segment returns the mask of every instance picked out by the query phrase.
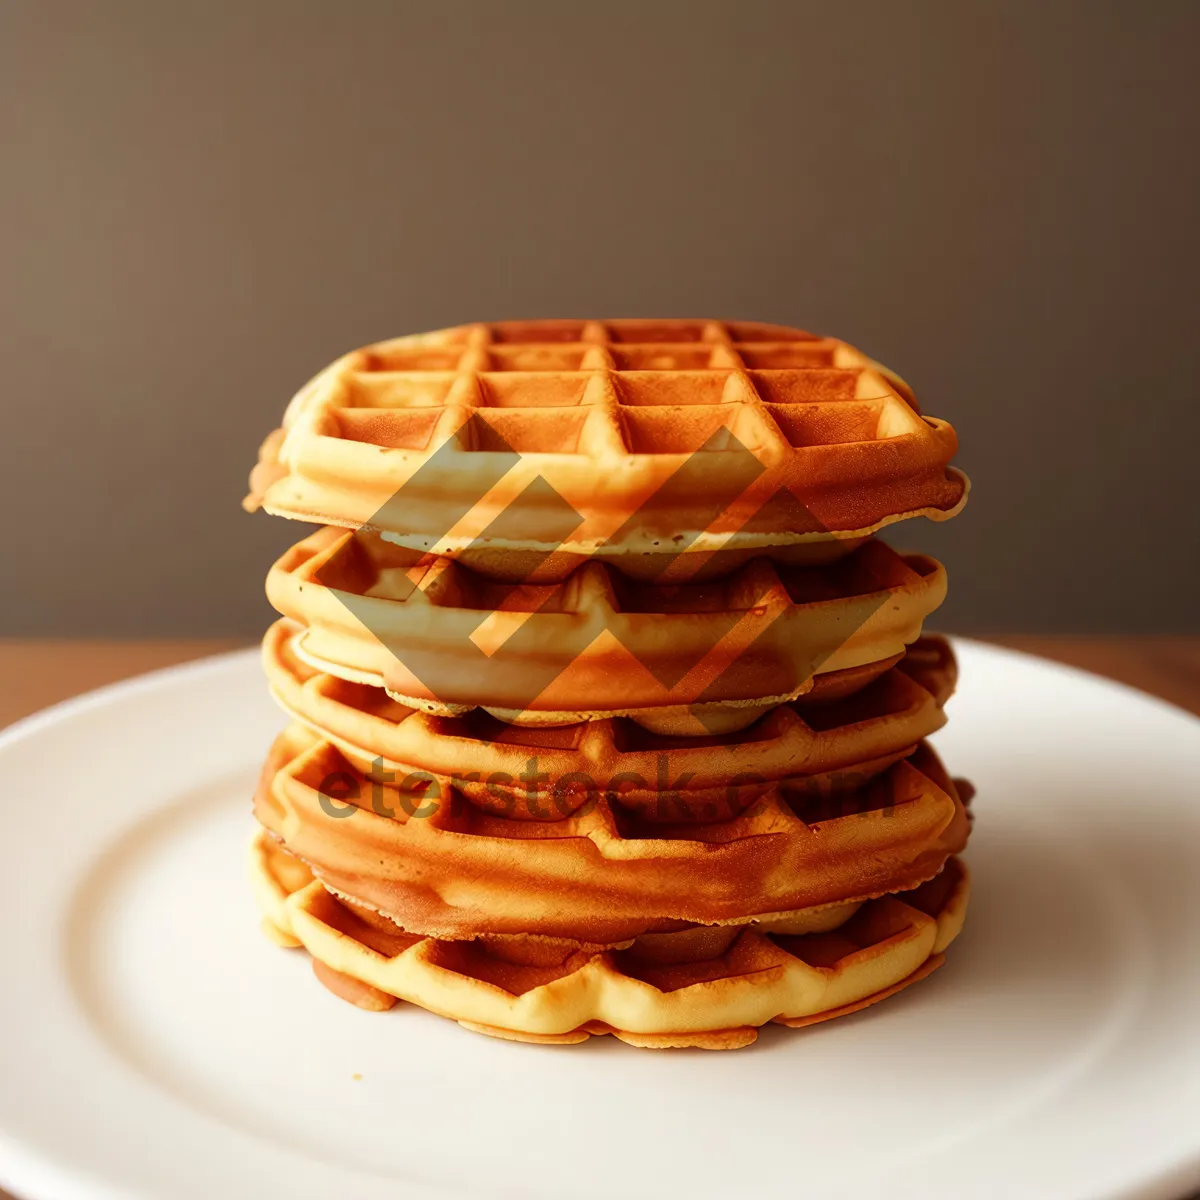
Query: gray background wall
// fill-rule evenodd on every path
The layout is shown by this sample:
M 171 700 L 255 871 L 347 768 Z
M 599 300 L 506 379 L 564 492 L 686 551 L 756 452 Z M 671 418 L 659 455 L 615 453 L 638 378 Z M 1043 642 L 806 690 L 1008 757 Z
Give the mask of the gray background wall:
M 254 633 L 268 619 L 260 582 L 270 559 L 301 529 L 237 508 L 256 445 L 302 380 L 346 348 L 386 336 L 474 319 L 521 315 L 738 315 L 807 326 L 851 339 L 910 378 L 928 410 L 956 423 L 976 492 L 957 522 L 903 533 L 946 559 L 953 583 L 943 625 L 974 631 L 1198 630 L 1197 161 L 1196 4 L 671 2 L 609 3 L 146 2 L 6 3 L 2 18 L 4 182 L 0 210 L 4 358 L 0 460 L 4 568 L 0 568 L 0 634 Z

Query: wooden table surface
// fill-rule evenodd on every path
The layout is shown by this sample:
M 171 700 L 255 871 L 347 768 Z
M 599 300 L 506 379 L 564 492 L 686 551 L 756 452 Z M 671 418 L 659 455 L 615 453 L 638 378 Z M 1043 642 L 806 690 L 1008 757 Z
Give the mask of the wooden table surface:
M 0 640 L 0 727 L 71 695 L 136 674 L 245 645 L 235 640 L 198 639 L 157 641 Z M 1006 646 L 1065 662 L 1132 685 L 1200 714 L 1200 637 L 1098 637 L 1011 636 L 988 639 Z M 0 1200 L 8 1195 L 0 1190 Z

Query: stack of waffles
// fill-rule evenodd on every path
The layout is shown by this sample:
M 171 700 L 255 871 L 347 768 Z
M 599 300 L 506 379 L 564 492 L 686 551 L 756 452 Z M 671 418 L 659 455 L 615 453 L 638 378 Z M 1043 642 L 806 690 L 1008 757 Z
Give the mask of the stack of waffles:
M 383 1011 L 402 999 L 499 1038 L 565 1044 L 606 1032 L 637 1046 L 731 1048 L 752 1042 L 763 1023 L 803 1026 L 867 1006 L 933 971 L 962 925 L 967 899 L 965 785 L 954 783 L 925 739 L 941 727 L 956 668 L 948 643 L 921 630 L 946 593 L 945 571 L 931 557 L 898 553 L 872 535 L 904 517 L 950 518 L 964 505 L 967 481 L 949 463 L 957 442 L 948 424 L 922 415 L 906 383 L 847 344 L 783 327 L 704 320 L 482 323 L 373 345 L 340 359 L 301 390 L 260 452 L 247 506 L 318 524 L 270 569 L 267 594 L 281 616 L 262 644 L 270 690 L 292 721 L 270 751 L 256 796 L 252 873 L 267 932 L 280 944 L 305 947 L 322 984 L 360 1007 Z

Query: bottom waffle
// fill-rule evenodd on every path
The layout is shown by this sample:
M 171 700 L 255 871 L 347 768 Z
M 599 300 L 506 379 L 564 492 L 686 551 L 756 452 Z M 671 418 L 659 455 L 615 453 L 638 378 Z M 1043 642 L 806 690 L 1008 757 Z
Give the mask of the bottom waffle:
M 276 943 L 308 949 L 318 978 L 335 993 L 362 1008 L 381 1012 L 402 999 L 456 1020 L 468 1029 L 507 1039 L 551 1044 L 572 1043 L 603 1033 L 643 1048 L 736 1048 L 755 1041 L 758 1027 L 768 1022 L 801 1027 L 861 1009 L 928 975 L 943 962 L 943 952 L 962 927 L 970 888 L 965 866 L 951 857 L 941 873 L 919 887 L 854 906 L 840 926 L 801 934 L 765 933 L 750 927 L 704 927 L 638 938 L 620 948 L 562 952 L 551 938 L 501 944 L 441 941 L 371 924 L 312 877 L 307 868 L 260 830 L 252 845 L 251 874 L 267 932 Z

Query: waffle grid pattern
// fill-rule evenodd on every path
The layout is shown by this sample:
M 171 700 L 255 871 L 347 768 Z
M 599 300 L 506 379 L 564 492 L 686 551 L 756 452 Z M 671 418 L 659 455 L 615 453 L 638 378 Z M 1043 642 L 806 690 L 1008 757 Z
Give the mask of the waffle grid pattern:
M 883 542 L 871 541 L 850 555 L 821 566 L 793 567 L 757 558 L 720 581 L 662 585 L 630 580 L 602 561 L 587 562 L 560 583 L 528 585 L 499 584 L 449 558 L 432 558 L 368 534 L 327 528 L 307 537 L 286 552 L 268 574 L 267 596 L 278 612 L 306 627 L 298 651 L 312 664 L 360 682 L 382 683 L 393 695 L 450 713 L 473 705 L 517 713 L 529 724 L 537 711 L 627 711 L 704 703 L 775 701 L 794 697 L 809 687 L 814 675 L 892 659 L 919 636 L 924 619 L 943 601 L 946 583 L 942 565 L 922 555 L 900 556 Z
M 272 626 L 263 642 L 263 663 L 274 697 L 288 715 L 329 740 L 362 771 L 379 759 L 386 769 L 423 770 L 454 781 L 476 803 L 519 816 L 538 817 L 552 801 L 550 780 L 578 774 L 597 779 L 642 777 L 646 786 L 622 792 L 622 801 L 653 818 L 663 806 L 657 778 L 668 755 L 671 778 L 684 780 L 681 802 L 673 807 L 678 820 L 693 810 L 696 821 L 730 816 L 724 800 L 729 780 L 752 766 L 764 784 L 780 778 L 832 791 L 856 786 L 914 750 L 917 743 L 944 725 L 943 705 L 953 687 L 956 667 L 950 646 L 941 638 L 922 638 L 899 665 L 853 695 L 815 706 L 799 701 L 774 708 L 747 730 L 718 737 L 690 738 L 656 735 L 626 717 L 548 728 L 507 725 L 479 709 L 458 717 L 436 716 L 401 705 L 380 688 L 351 683 L 313 670 L 291 651 L 296 627 L 283 620 Z M 512 778 L 507 787 L 486 781 Z
M 754 801 L 724 820 L 704 820 L 703 803 L 684 820 L 665 820 L 624 802 L 625 780 L 557 779 L 540 819 L 497 812 L 428 773 L 361 772 L 334 746 L 295 724 L 276 741 L 255 797 L 255 816 L 290 852 L 314 868 L 327 886 L 391 917 L 406 930 L 453 939 L 492 933 L 539 934 L 595 942 L 620 940 L 679 921 L 703 924 L 739 924 L 773 914 L 868 898 L 912 887 L 935 875 L 948 855 L 961 851 L 970 830 L 966 810 L 943 766 L 925 743 L 860 788 L 831 794 L 769 783 L 765 790 L 742 788 Z M 738 786 L 730 780 L 733 810 L 740 807 Z
M 561 780 L 541 821 L 503 813 L 481 806 L 457 787 L 455 781 L 423 770 L 381 782 L 362 772 L 332 744 L 295 725 L 284 736 L 290 758 L 277 778 L 272 800 L 289 820 L 302 810 L 335 821 L 320 800 L 327 779 L 354 780 L 354 795 L 334 800 L 334 812 L 351 802 L 361 810 L 344 822 L 388 820 L 400 842 L 435 840 L 442 834 L 526 843 L 533 857 L 540 841 L 590 840 L 603 856 L 620 860 L 703 857 L 702 846 L 734 845 L 744 840 L 781 834 L 796 841 L 803 856 L 819 856 L 842 842 L 886 851 L 908 835 L 937 837 L 956 808 L 956 791 L 927 746 L 848 795 L 828 794 L 776 782 L 764 793 L 741 788 L 756 801 L 730 819 L 656 820 L 625 803 L 625 792 L 633 790 L 626 780 Z M 464 859 L 470 856 L 457 836 L 446 843 L 460 846 Z
M 373 528 L 401 544 L 453 556 L 472 554 L 494 578 L 529 578 L 529 552 L 552 556 L 535 569 L 561 578 L 581 556 L 623 557 L 630 569 L 658 574 L 662 555 L 690 559 L 690 570 L 708 569 L 701 556 L 767 547 L 792 548 L 862 538 L 892 522 L 919 515 L 948 520 L 965 504 L 968 481 L 949 464 L 958 442 L 950 424 L 921 414 L 905 382 L 846 343 L 779 327 L 702 321 L 482 323 L 382 342 L 348 353 L 316 376 L 292 398 L 280 427 L 262 444 L 244 506 L 321 524 Z
M 935 969 L 961 924 L 969 885 L 956 858 L 970 835 L 969 788 L 961 792 L 924 738 L 941 726 L 957 672 L 948 644 L 920 634 L 947 587 L 942 565 L 922 555 L 900 555 L 870 535 L 897 519 L 954 517 L 967 498 L 952 426 L 922 413 L 905 381 L 845 342 L 778 325 L 712 320 L 569 320 L 478 323 L 376 343 L 344 355 L 301 388 L 260 450 L 245 506 L 325 526 L 292 546 L 270 570 L 267 596 L 282 616 L 263 640 L 263 662 L 273 694 L 293 721 L 272 746 L 255 792 L 252 874 L 268 933 L 283 945 L 305 946 L 324 985 L 362 1007 L 383 1010 L 403 998 L 500 1038 L 565 1043 L 608 1032 L 639 1046 L 745 1046 L 766 1020 L 800 1026 L 872 1003 Z
M 702 322 L 617 322 L 482 323 L 383 343 L 345 357 L 299 404 L 305 412 L 324 415 L 327 434 L 395 449 L 423 450 L 456 435 L 473 413 L 461 450 L 585 455 L 593 458 L 692 453 L 706 448 L 723 449 L 722 429 L 766 460 L 786 456 L 790 449 L 870 441 L 922 430 L 922 422 L 913 396 L 903 383 L 845 343 L 779 327 Z
M 706 954 L 678 956 L 666 947 L 680 936 L 642 940 L 664 944 L 597 953 L 560 951 L 546 945 L 533 957 L 498 953 L 481 943 L 448 942 L 383 931 L 363 919 L 280 857 L 262 834 L 252 846 L 251 875 L 267 928 L 281 944 L 304 947 L 313 957 L 318 976 L 335 992 L 367 1009 L 384 1010 L 398 997 L 451 1017 L 475 1031 L 518 1040 L 569 1043 L 607 1032 L 639 1046 L 731 1048 L 754 1041 L 756 1027 L 768 1021 L 797 1026 L 840 1015 L 889 995 L 940 965 L 944 951 L 961 927 L 970 888 L 964 868 L 953 858 L 939 877 L 909 892 L 872 901 L 832 930 L 790 936 L 745 929 L 719 941 Z

